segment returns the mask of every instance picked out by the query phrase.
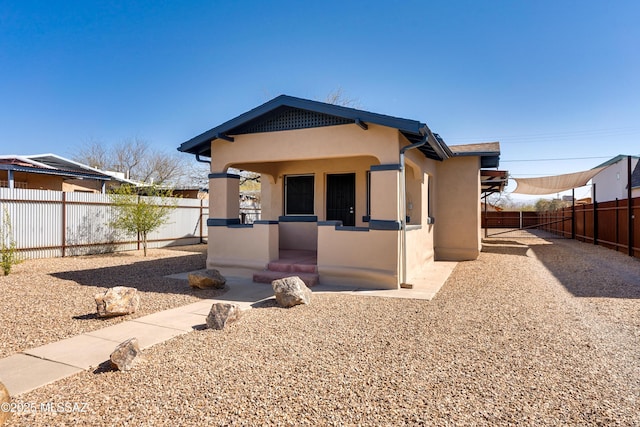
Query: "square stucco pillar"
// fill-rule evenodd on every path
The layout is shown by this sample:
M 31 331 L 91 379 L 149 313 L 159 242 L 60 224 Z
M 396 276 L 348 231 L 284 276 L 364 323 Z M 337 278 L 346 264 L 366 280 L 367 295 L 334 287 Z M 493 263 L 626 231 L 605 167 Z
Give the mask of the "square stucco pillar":
M 388 165 L 372 165 L 370 169 L 370 228 L 375 229 L 399 230 L 401 228 L 400 217 L 400 186 L 401 172 L 399 164 L 390 164 Z
M 208 225 L 222 225 L 235 224 L 239 223 L 239 186 L 240 176 L 235 174 L 221 173 L 211 173 L 209 176 L 209 216 Z

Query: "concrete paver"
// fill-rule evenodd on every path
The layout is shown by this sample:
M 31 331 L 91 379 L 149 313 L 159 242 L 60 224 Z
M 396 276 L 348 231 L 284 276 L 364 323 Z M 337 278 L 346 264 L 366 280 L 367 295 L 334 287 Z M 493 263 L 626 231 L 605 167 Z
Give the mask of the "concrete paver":
M 187 332 L 194 330 L 206 323 L 206 317 L 200 314 L 196 314 L 184 309 L 184 307 L 174 308 L 135 319 L 136 322 L 180 330 Z
M 7 388 L 11 396 L 14 396 L 25 393 L 82 371 L 83 369 L 23 354 L 16 354 L 0 360 L 0 380 Z
M 24 351 L 23 353 L 29 355 L 44 359 L 62 363 L 82 369 L 88 369 L 99 366 L 103 362 L 109 359 L 109 356 L 120 342 L 87 335 L 78 335 L 73 337 Z
M 111 326 L 84 334 L 89 336 L 101 338 L 120 343 L 133 337 L 137 337 L 139 346 L 142 349 L 148 348 L 152 346 L 187 332 L 181 329 L 170 328 L 139 322 L 133 320 Z

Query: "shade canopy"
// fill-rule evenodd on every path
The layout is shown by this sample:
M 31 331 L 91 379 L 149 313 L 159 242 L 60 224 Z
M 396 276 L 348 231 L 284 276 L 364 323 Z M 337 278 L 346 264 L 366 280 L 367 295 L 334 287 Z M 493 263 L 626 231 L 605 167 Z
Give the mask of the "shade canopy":
M 513 193 L 533 195 L 544 195 L 557 193 L 586 185 L 593 177 L 602 171 L 606 167 L 601 167 L 585 171 L 559 175 L 533 178 L 512 178 L 516 181 L 517 186 Z

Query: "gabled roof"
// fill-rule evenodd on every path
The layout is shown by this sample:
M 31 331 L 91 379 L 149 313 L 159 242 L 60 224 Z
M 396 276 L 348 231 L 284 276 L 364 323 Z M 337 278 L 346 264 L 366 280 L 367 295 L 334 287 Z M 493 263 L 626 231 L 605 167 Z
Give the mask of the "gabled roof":
M 369 112 L 352 108 L 284 95 L 281 95 L 265 103 L 201 134 L 185 142 L 179 146 L 178 150 L 183 152 L 211 157 L 211 141 L 218 139 L 231 139 L 234 135 L 281 130 L 286 130 L 354 123 L 366 129 L 367 123 L 380 125 L 398 129 L 411 143 L 417 142 L 428 136 L 427 144 L 419 148 L 427 158 L 443 160 L 451 156 L 451 151 L 440 137 L 432 134 L 427 125 L 418 121 Z
M 500 146 L 499 142 L 488 142 L 486 143 L 480 143 L 449 146 L 450 149 L 454 157 L 463 156 L 481 156 L 481 168 L 495 168 L 499 166 Z

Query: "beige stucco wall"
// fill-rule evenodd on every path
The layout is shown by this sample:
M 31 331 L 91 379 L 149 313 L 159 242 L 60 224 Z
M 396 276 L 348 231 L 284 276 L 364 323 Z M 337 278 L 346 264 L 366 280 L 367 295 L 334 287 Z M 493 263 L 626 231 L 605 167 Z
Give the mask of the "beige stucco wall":
M 67 180 L 63 181 L 62 186 L 62 191 L 68 192 L 72 192 L 77 191 L 84 192 L 101 193 L 102 189 L 102 181 L 85 179 L 81 180 L 73 179 L 75 180 Z
M 318 227 L 316 222 L 281 222 L 279 225 L 279 230 L 280 248 L 282 249 L 305 250 L 318 251 Z
M 436 165 L 440 163 L 430 159 L 425 158 L 423 154 L 416 150 L 412 150 L 406 153 L 406 170 L 405 175 L 407 198 L 406 196 L 407 211 L 410 221 L 407 225 L 406 240 L 406 276 L 403 282 L 411 284 L 418 279 L 428 277 L 429 271 L 435 258 L 434 247 L 434 232 L 437 225 L 429 224 L 429 215 L 434 211 L 435 195 L 429 193 L 430 189 L 433 194 L 436 171 Z
M 239 178 L 231 176 L 226 178 L 215 178 L 209 180 L 209 218 L 239 218 Z
M 226 267 L 238 267 L 255 269 L 259 270 L 264 269 L 269 261 L 278 259 L 278 224 L 254 224 L 254 227 L 209 227 L 208 241 L 207 268 Z
M 436 188 L 435 221 L 435 254 L 436 260 L 450 260 L 454 261 L 471 260 L 478 258 L 481 247 L 481 231 L 480 226 L 481 216 L 479 199 L 480 195 L 480 157 L 457 157 L 438 163 L 436 168 L 438 183 Z
M 277 164 L 283 160 L 294 161 L 330 158 L 334 159 L 373 155 L 378 158 L 379 163 L 398 163 L 398 148 L 391 141 L 397 139 L 397 130 L 377 125 L 369 125 L 369 130 L 364 130 L 354 124 L 306 129 L 238 135 L 234 136 L 235 142 L 230 142 L 218 139 L 212 142 L 212 172 L 224 172 L 230 167 L 277 175 Z
M 355 285 L 365 287 L 396 289 L 399 285 L 398 270 L 398 244 L 399 232 L 386 230 L 352 231 L 337 230 L 331 226 L 319 226 L 318 231 L 318 270 L 322 284 Z
M 326 219 L 326 178 L 328 174 L 356 173 L 356 225 L 363 225 L 362 218 L 366 211 L 366 173 L 372 164 L 377 164 L 376 158 L 371 156 L 359 156 L 341 159 L 324 159 L 299 161 L 291 163 L 279 162 L 270 166 L 276 175 L 268 175 L 268 179 L 261 181 L 262 219 L 277 220 L 279 216 L 284 215 L 284 180 L 287 175 L 314 174 L 314 213 L 321 222 Z
M 26 183 L 28 189 L 38 189 L 62 191 L 63 189 L 63 178 L 59 176 L 36 174 L 20 172 L 15 172 L 13 177 L 15 182 Z

